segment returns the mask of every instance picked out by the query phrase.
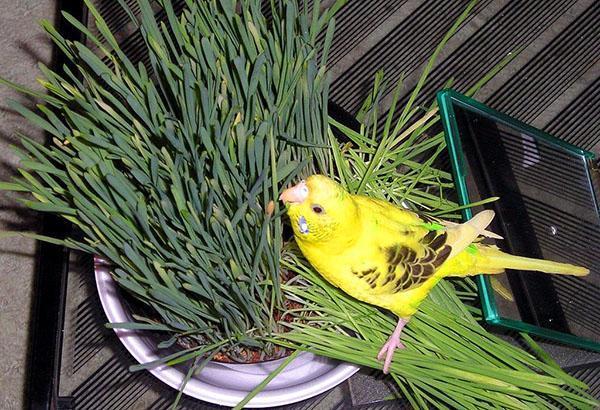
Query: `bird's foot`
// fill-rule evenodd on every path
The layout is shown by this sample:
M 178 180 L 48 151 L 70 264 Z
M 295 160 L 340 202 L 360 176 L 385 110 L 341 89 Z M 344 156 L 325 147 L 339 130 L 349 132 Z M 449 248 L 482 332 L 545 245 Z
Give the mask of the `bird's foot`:
M 399 318 L 397 325 L 394 331 L 390 336 L 387 341 L 382 347 L 377 356 L 377 360 L 383 360 L 385 357 L 383 369 L 384 374 L 388 374 L 394 352 L 395 352 L 396 348 L 401 348 L 402 350 L 405 346 L 400 340 L 401 333 L 408 320 L 401 318 Z
M 384 360 L 383 374 L 388 374 L 394 352 L 395 352 L 396 348 L 401 348 L 401 349 L 405 347 L 403 343 L 398 339 L 394 340 L 390 337 L 386 343 L 382 347 L 377 356 L 378 360 Z

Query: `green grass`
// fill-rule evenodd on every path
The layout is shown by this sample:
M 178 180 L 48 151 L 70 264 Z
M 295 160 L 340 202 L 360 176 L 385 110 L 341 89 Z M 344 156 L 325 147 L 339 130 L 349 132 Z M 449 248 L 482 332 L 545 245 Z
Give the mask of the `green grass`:
M 66 246 L 101 255 L 113 264 L 115 280 L 151 310 L 144 327 L 168 328 L 170 332 L 192 338 L 200 346 L 216 346 L 229 341 L 222 349 L 231 359 L 244 361 L 249 348 L 270 352 L 275 348 L 264 337 L 278 331 L 275 313 L 282 309 L 279 260 L 283 244 L 279 188 L 292 180 L 329 166 L 330 156 L 327 146 L 327 96 L 326 53 L 333 31 L 332 8 L 327 15 L 309 14 L 293 2 L 271 7 L 277 25 L 270 25 L 262 14 L 260 0 L 243 1 L 237 13 L 235 0 L 189 1 L 181 15 L 176 15 L 169 0 L 161 1 L 166 18 L 157 22 L 149 0 L 139 0 L 141 14 L 137 18 L 123 2 L 123 6 L 144 39 L 150 65 L 134 64 L 123 52 L 106 22 L 90 2 L 86 2 L 99 33 L 95 35 L 65 12 L 64 16 L 98 49 L 97 55 L 85 44 L 64 39 L 47 21 L 42 24 L 54 42 L 72 62 L 72 68 L 65 67 L 64 75 L 41 65 L 45 94 L 34 94 L 43 101 L 34 110 L 15 103 L 13 108 L 52 137 L 53 143 L 45 147 L 24 137 L 19 179 L 0 185 L 2 189 L 30 192 L 35 199 L 23 198 L 24 205 L 39 211 L 57 213 L 72 222 L 83 233 L 84 240 L 65 239 Z M 318 55 L 317 35 L 326 29 L 325 52 Z M 0 81 L 23 92 L 30 92 L 5 80 Z M 24 233 L 39 239 L 52 239 Z

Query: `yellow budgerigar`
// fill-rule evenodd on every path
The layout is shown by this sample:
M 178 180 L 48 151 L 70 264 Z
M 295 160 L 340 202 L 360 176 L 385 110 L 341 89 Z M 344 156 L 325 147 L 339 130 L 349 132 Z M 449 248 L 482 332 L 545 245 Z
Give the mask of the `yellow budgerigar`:
M 550 273 L 582 276 L 589 273 L 588 269 L 568 264 L 508 255 L 492 246 L 473 241 L 482 236 L 498 237 L 486 229 L 495 215 L 491 210 L 482 211 L 464 224 L 433 220 L 381 200 L 350 194 L 330 178 L 320 175 L 313 175 L 293 187 L 286 189 L 279 198 L 285 203 L 297 243 L 306 258 L 325 279 L 359 300 L 390 310 L 399 317 L 397 326 L 378 354 L 378 360 L 384 359 L 384 372 L 388 372 L 395 348 L 404 346 L 400 341 L 402 329 L 437 282 L 447 276 L 463 276 L 498 273 L 507 269 L 534 270 Z

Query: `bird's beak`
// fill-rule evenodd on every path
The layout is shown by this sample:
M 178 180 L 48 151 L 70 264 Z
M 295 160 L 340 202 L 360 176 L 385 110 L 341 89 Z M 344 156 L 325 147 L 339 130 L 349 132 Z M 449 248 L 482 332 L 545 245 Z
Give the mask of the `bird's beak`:
M 282 201 L 287 204 L 287 203 L 298 204 L 303 202 L 308 196 L 308 188 L 305 182 L 301 180 L 301 182 L 294 186 L 283 191 L 279 198 Z

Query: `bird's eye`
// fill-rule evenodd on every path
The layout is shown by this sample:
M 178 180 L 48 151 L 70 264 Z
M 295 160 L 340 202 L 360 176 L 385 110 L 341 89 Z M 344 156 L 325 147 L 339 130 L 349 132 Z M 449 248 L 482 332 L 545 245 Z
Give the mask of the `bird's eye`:
M 322 206 L 318 205 L 314 204 L 316 205 L 312 205 L 312 209 L 314 213 L 319 214 L 325 213 L 324 212 L 324 210 Z

